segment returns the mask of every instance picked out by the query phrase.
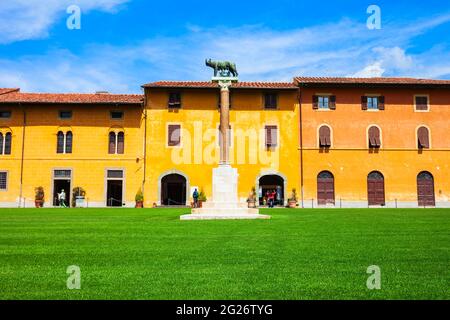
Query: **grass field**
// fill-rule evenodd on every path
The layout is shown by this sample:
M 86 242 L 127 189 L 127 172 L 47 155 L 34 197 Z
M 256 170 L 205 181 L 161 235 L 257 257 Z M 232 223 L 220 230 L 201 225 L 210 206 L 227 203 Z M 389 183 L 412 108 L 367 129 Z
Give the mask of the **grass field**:
M 288 209 L 260 210 L 273 216 L 271 220 L 249 221 L 179 221 L 179 214 L 187 213 L 184 209 L 0 209 L 0 299 L 450 299 L 450 210 L 446 209 L 323 209 L 308 210 Z M 81 290 L 66 289 L 66 269 L 70 264 L 81 267 Z M 367 268 L 370 264 L 381 267 L 381 290 L 367 290 Z

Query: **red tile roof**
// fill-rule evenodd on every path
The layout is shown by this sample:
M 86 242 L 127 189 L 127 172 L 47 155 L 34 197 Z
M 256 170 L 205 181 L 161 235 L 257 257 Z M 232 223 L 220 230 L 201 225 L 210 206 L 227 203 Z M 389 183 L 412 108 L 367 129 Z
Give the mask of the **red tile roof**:
M 209 88 L 213 89 L 219 87 L 218 83 L 209 81 L 160 81 L 156 82 L 150 83 L 143 85 L 143 87 L 152 88 Z M 230 88 L 255 89 L 295 89 L 299 88 L 293 83 L 285 82 L 238 82 L 232 84 Z
M 43 103 L 80 104 L 141 104 L 144 95 L 132 94 L 118 94 L 102 93 L 90 94 L 70 93 L 66 94 L 52 93 L 23 93 L 18 90 L 8 93 L 0 94 L 0 103 Z
M 434 86 L 434 85 L 441 86 L 450 86 L 450 80 L 438 80 L 428 79 L 408 78 L 382 77 L 368 78 L 324 77 L 297 77 L 293 79 L 297 85 L 309 85 L 307 84 L 319 85 L 329 84 L 336 85 L 342 84 L 349 85 L 410 85 L 415 86 L 419 85 Z

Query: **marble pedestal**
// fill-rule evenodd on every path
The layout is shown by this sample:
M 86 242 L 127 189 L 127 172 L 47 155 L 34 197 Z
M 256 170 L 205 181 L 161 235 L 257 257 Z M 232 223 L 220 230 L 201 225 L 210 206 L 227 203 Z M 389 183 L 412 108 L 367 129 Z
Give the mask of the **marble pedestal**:
M 202 208 L 193 208 L 190 215 L 183 215 L 179 218 L 182 220 L 205 220 L 228 219 L 270 219 L 270 215 L 259 215 L 259 209 L 253 208 L 248 208 L 246 202 L 238 202 L 237 189 L 238 176 L 237 169 L 233 168 L 229 165 L 223 164 L 213 170 L 213 196 L 212 201 L 204 202 Z

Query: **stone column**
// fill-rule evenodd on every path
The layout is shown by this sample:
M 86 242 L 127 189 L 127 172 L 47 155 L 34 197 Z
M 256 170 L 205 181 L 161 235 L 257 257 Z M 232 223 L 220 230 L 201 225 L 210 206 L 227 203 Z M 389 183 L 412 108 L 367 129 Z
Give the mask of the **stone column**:
M 228 133 L 230 125 L 229 115 L 230 101 L 229 87 L 231 84 L 231 82 L 219 82 L 220 88 L 221 88 L 220 103 L 221 107 L 220 112 L 220 133 L 221 137 L 220 154 L 220 164 L 229 164 L 229 133 Z

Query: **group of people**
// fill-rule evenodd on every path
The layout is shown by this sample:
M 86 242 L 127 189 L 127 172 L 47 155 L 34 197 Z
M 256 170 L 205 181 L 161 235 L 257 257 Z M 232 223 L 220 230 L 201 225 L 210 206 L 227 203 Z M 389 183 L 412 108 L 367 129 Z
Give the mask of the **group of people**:
M 269 208 L 273 208 L 277 197 L 277 193 L 276 190 L 268 190 L 266 193 L 266 197 L 268 206 Z

